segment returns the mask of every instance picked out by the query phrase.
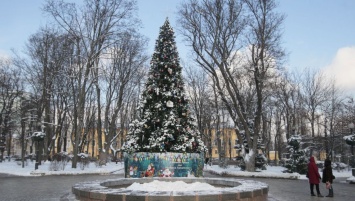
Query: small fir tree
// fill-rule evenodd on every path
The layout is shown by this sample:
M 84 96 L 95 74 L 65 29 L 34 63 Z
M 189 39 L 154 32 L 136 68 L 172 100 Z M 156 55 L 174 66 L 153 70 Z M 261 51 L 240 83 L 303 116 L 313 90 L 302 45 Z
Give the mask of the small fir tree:
M 179 63 L 179 58 L 174 38 L 174 32 L 167 19 L 160 29 L 160 33 L 155 46 L 155 50 L 150 63 L 151 67 L 149 72 L 147 81 L 138 107 L 139 117 L 131 123 L 129 131 L 126 137 L 126 141 L 122 147 L 122 150 L 128 152 L 138 152 L 142 151 L 149 152 L 205 152 L 206 148 L 201 140 L 200 134 L 194 123 L 194 119 L 190 115 L 190 111 L 188 105 L 188 99 L 184 93 L 184 84 L 182 78 L 182 68 Z
M 294 173 L 292 172 L 297 172 L 301 174 L 305 174 L 307 171 L 307 167 L 308 161 L 306 157 L 305 151 L 301 149 L 301 143 L 302 137 L 299 135 L 294 135 L 290 137 L 288 141 L 288 146 L 287 146 L 290 156 L 289 160 L 286 162 L 285 166 L 289 172 Z

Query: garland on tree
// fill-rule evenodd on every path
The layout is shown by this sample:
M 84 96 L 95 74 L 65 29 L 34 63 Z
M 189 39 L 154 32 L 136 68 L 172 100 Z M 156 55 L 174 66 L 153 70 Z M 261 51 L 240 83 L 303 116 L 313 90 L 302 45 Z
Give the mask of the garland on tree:
M 122 147 L 122 151 L 131 152 L 186 152 L 190 153 L 197 152 L 205 152 L 207 149 L 202 140 L 194 121 L 196 121 L 190 115 L 188 104 L 188 99 L 184 93 L 184 84 L 182 78 L 182 68 L 179 63 L 179 58 L 174 38 L 174 32 L 167 19 L 160 29 L 160 33 L 155 46 L 155 50 L 150 63 L 151 67 L 148 74 L 148 78 L 138 107 L 139 119 L 134 120 L 130 125 L 129 131 L 126 137 L 126 141 Z

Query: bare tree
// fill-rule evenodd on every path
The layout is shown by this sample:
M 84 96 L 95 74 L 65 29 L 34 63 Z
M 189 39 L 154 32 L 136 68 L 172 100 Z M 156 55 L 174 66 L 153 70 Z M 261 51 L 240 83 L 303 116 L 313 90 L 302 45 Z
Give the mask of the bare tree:
M 119 36 L 119 39 L 108 54 L 109 64 L 103 67 L 104 71 L 103 76 L 102 85 L 106 87 L 105 94 L 104 124 L 105 142 L 104 150 L 108 153 L 113 142 L 113 140 L 117 138 L 117 132 L 118 124 L 122 124 L 123 122 L 120 123 L 120 114 L 125 116 L 124 112 L 125 104 L 131 100 L 133 95 L 139 87 L 139 81 L 145 73 L 144 68 L 145 62 L 149 59 L 144 53 L 147 40 L 135 32 L 127 32 Z M 123 125 L 121 125 L 121 130 Z
M 216 116 L 215 107 L 213 107 L 214 102 L 213 99 L 213 93 L 212 84 L 211 80 L 203 69 L 199 69 L 192 65 L 188 65 L 184 68 L 186 72 L 186 80 L 187 86 L 186 90 L 189 98 L 190 98 L 190 106 L 192 106 L 192 110 L 196 117 L 197 124 L 199 131 L 202 135 L 202 139 L 209 150 L 208 156 L 212 156 L 212 149 L 211 151 L 212 143 L 212 126 L 213 120 Z
M 48 0 L 43 9 L 52 16 L 57 24 L 68 33 L 70 34 L 75 48 L 75 52 L 73 56 L 72 66 L 75 78 L 75 85 L 77 90 L 72 90 L 76 93 L 72 95 L 78 98 L 74 101 L 73 128 L 75 134 L 73 143 L 74 149 L 73 153 L 74 157 L 72 167 L 76 168 L 78 154 L 80 141 L 82 138 L 84 126 L 84 119 L 87 94 L 90 88 L 95 86 L 97 101 L 97 116 L 101 117 L 101 96 L 100 87 L 98 83 L 100 56 L 115 43 L 117 35 L 128 28 L 137 25 L 133 13 L 136 7 L 136 2 L 125 0 L 107 0 L 99 1 L 89 0 L 85 1 L 83 6 L 79 9 L 75 4 L 67 3 L 60 1 Z M 97 121 L 98 139 L 101 140 L 102 128 L 101 118 L 98 118 Z M 100 151 L 102 151 L 102 143 L 99 144 Z
M 10 59 L 0 58 L 0 160 L 1 162 L 6 148 L 8 156 L 10 156 L 11 150 L 12 134 L 15 130 L 15 125 L 17 117 L 17 113 L 15 105 L 17 100 L 21 97 L 23 90 L 23 83 L 21 78 L 21 74 L 19 70 L 15 68 Z
M 336 87 L 334 81 L 333 81 L 330 86 L 329 91 L 326 98 L 326 102 L 322 105 L 322 111 L 324 114 L 324 124 L 323 122 L 324 130 L 324 144 L 327 155 L 330 159 L 334 160 L 334 156 L 333 154 L 334 148 L 337 142 L 336 137 L 337 133 L 335 128 L 340 126 L 338 125 L 341 118 L 341 114 L 343 106 L 343 102 L 345 101 L 345 97 L 344 94 L 340 89 Z
M 269 108 L 267 113 L 273 126 L 275 149 L 278 153 L 278 157 L 281 158 L 285 147 L 285 143 L 290 137 L 292 135 L 296 134 L 296 124 L 299 117 L 298 112 L 298 104 L 301 100 L 299 95 L 297 83 L 292 80 L 290 74 L 287 72 L 283 72 L 272 83 L 271 87 L 274 91 L 268 101 L 270 103 L 266 106 Z
M 261 117 L 263 112 L 264 92 L 265 85 L 270 76 L 269 72 L 271 68 L 276 68 L 284 55 L 283 51 L 280 47 L 280 27 L 285 17 L 275 12 L 276 6 L 275 1 L 260 1 L 252 0 L 238 1 L 218 0 L 212 1 L 206 0 L 200 1 L 192 0 L 188 3 L 183 3 L 179 13 L 180 16 L 179 21 L 182 27 L 182 33 L 188 43 L 191 45 L 196 56 L 195 61 L 208 72 L 214 80 L 219 94 L 236 126 L 236 132 L 239 137 L 241 132 L 245 132 L 245 136 L 249 147 L 249 151 L 246 163 L 246 170 L 251 171 L 255 171 L 255 157 L 257 146 L 257 142 L 260 132 Z M 249 57 L 242 59 L 238 52 L 243 46 L 241 46 L 244 38 L 248 42 L 244 47 L 249 50 L 250 54 L 245 54 Z M 248 97 L 244 96 L 247 91 L 243 91 L 243 87 L 248 87 Z M 245 33 L 245 38 L 240 37 Z M 248 13 L 248 18 L 244 17 Z
M 309 69 L 308 69 L 304 71 L 304 78 L 302 81 L 301 87 L 302 99 L 305 107 L 307 118 L 311 126 L 311 137 L 315 137 L 315 127 L 317 116 L 318 115 L 320 114 L 320 110 L 322 105 L 327 99 L 327 95 L 329 92 L 329 86 L 327 86 L 327 83 L 325 77 L 322 72 L 313 71 Z
M 68 65 L 68 57 L 70 58 L 70 41 L 67 34 L 63 34 L 53 28 L 47 27 L 40 29 L 37 33 L 32 35 L 28 40 L 26 52 L 31 61 L 16 62 L 26 73 L 26 81 L 32 89 L 28 89 L 36 99 L 37 103 L 37 131 L 42 131 L 46 133 L 46 137 L 44 145 L 46 155 L 50 155 L 51 150 L 54 154 L 54 147 L 55 139 L 62 140 L 58 137 L 62 130 L 61 126 L 65 120 L 68 110 L 68 95 L 67 91 L 68 87 L 66 84 L 68 80 L 65 71 L 65 65 Z

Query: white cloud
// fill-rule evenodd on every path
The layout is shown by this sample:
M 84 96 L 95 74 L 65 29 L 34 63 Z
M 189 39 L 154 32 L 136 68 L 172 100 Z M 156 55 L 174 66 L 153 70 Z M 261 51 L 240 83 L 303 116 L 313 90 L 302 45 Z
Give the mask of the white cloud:
M 0 49 L 0 59 L 9 59 L 10 57 L 8 53 L 7 52 Z
M 325 68 L 325 74 L 335 79 L 336 83 L 336 85 L 340 87 L 346 91 L 355 91 L 355 46 L 353 47 L 348 47 L 340 48 L 337 52 L 330 65 Z

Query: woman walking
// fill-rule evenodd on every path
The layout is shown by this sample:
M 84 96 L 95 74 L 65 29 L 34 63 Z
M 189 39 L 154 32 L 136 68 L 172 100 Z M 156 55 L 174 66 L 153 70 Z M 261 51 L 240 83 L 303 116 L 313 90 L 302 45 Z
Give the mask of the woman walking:
M 322 182 L 325 183 L 326 183 L 326 188 L 329 189 L 329 194 L 325 197 L 333 197 L 333 189 L 332 185 L 334 177 L 332 172 L 331 161 L 330 159 L 326 159 L 324 163 L 323 175 Z
M 317 196 L 319 197 L 323 197 L 320 192 L 319 187 L 319 185 L 321 177 L 319 173 L 318 168 L 315 162 L 315 160 L 313 156 L 310 157 L 310 161 L 308 164 L 308 171 L 307 176 L 309 180 L 311 195 L 312 196 L 316 196 L 314 193 L 314 186 L 316 186 Z

